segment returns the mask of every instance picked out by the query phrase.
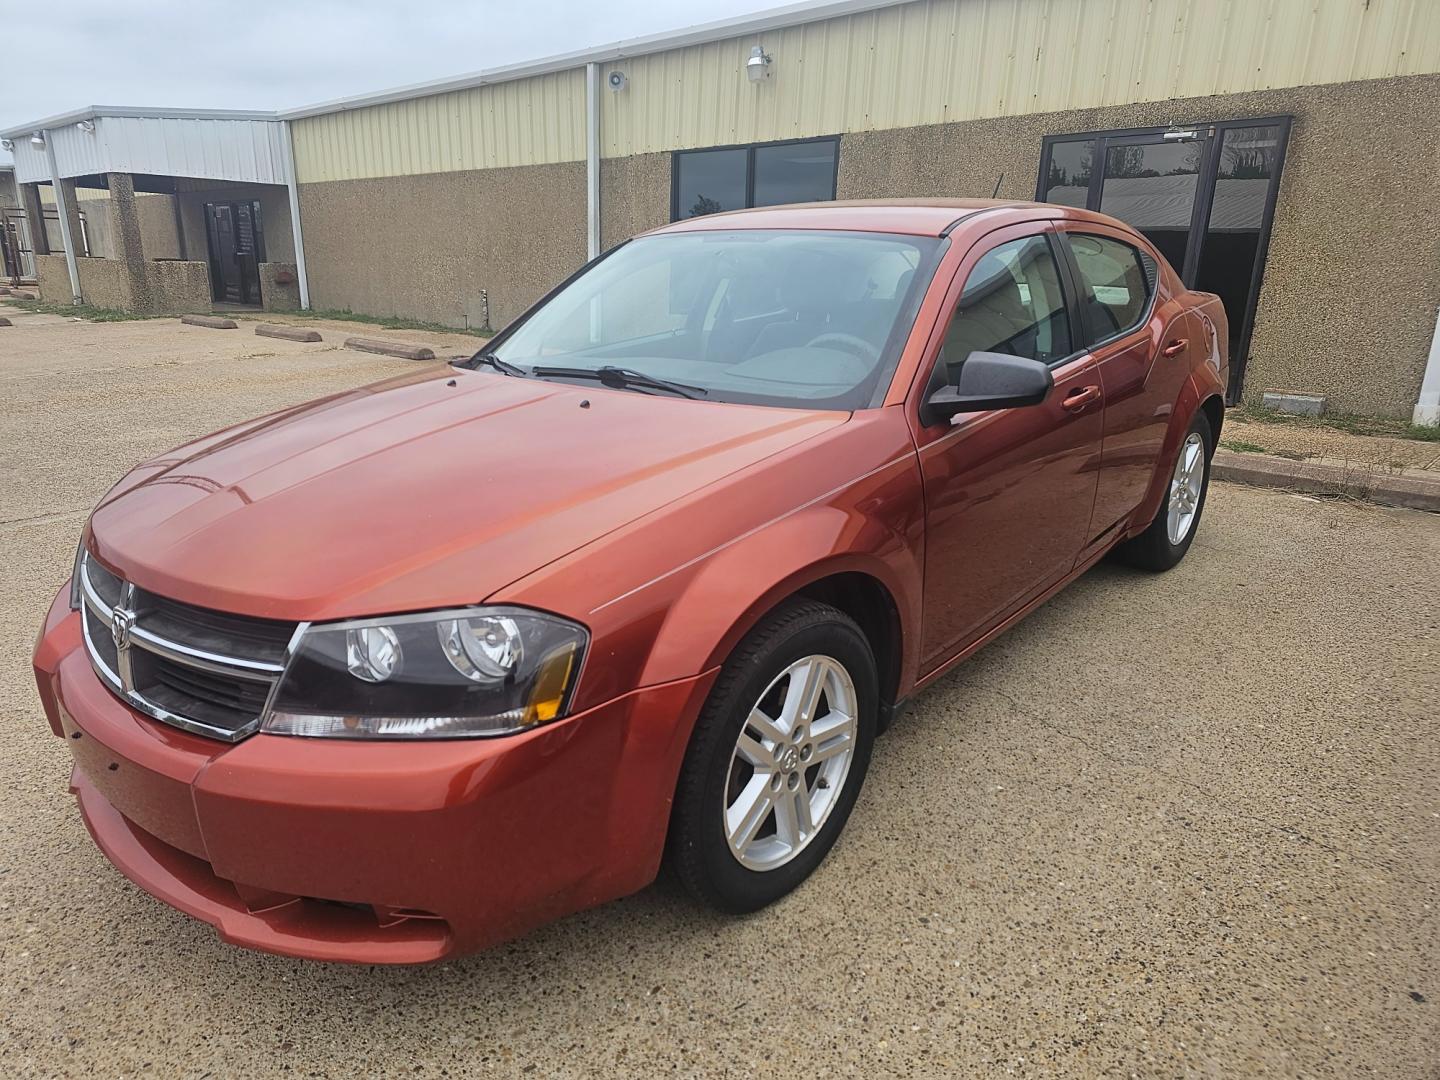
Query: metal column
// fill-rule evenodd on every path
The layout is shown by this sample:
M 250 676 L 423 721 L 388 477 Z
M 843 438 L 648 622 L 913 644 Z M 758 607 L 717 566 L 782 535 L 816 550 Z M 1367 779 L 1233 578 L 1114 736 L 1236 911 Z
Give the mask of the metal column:
M 83 302 L 75 250 L 75 243 L 79 238 L 73 237 L 70 223 L 71 207 L 67 206 L 65 186 L 61 182 L 52 143 L 51 134 L 48 130 L 42 132 L 47 163 L 56 200 L 61 237 L 65 250 L 67 269 L 72 289 L 72 303 L 79 305 Z
M 292 228 L 293 245 L 295 250 L 296 267 L 301 308 L 307 310 L 311 308 L 306 265 L 297 182 L 290 122 L 285 120 L 282 124 L 283 134 L 282 144 Z
M 590 61 L 586 66 L 586 175 L 587 197 L 587 259 L 595 259 L 600 253 L 601 236 L 600 225 L 600 65 Z

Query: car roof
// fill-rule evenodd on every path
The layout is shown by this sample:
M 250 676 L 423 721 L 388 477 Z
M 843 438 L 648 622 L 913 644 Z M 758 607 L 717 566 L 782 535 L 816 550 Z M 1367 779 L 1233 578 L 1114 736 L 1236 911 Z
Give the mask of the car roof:
M 976 199 L 880 199 L 791 204 L 723 212 L 678 221 L 652 231 L 656 234 L 741 229 L 807 229 L 893 233 L 926 236 L 946 236 L 958 222 L 983 214 L 989 217 L 1000 211 L 1011 211 L 1016 219 L 1073 217 L 1088 220 L 1107 221 L 1103 216 L 1056 205 L 1012 200 Z

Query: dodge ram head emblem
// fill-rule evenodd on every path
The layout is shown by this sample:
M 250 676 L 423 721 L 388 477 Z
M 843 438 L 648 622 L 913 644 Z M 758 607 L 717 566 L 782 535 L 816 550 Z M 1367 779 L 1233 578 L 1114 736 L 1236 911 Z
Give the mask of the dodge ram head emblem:
M 112 638 L 118 653 L 128 649 L 130 632 L 136 617 L 134 612 L 117 606 L 111 613 L 110 629 Z

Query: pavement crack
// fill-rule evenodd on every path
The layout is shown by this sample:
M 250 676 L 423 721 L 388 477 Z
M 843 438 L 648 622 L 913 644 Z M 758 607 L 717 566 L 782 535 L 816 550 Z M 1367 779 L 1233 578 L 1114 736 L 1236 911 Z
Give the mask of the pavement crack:
M 47 523 L 66 519 L 83 514 L 88 513 L 88 507 L 68 510 L 56 511 L 16 518 L 0 519 L 0 527 L 19 527 L 27 525 Z

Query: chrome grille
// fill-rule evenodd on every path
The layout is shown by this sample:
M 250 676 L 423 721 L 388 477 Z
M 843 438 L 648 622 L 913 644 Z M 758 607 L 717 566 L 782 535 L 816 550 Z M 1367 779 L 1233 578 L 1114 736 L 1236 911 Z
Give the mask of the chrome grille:
M 298 624 L 224 613 L 183 603 L 143 590 L 111 573 L 86 553 L 79 564 L 84 636 L 91 663 L 102 680 L 130 707 L 177 728 L 234 742 L 256 731 L 284 666 Z

